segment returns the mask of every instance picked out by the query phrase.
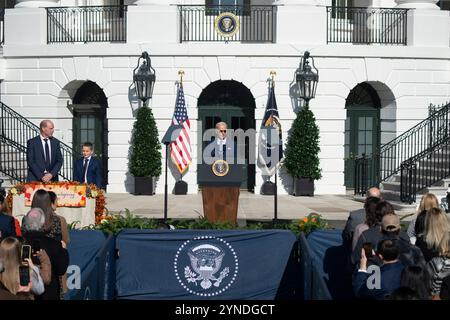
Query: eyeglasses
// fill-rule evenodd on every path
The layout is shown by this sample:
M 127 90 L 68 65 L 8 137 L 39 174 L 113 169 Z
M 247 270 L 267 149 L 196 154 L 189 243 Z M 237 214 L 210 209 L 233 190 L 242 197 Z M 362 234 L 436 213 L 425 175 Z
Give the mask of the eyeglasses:
M 226 130 L 220 130 L 220 132 L 225 133 L 228 131 Z

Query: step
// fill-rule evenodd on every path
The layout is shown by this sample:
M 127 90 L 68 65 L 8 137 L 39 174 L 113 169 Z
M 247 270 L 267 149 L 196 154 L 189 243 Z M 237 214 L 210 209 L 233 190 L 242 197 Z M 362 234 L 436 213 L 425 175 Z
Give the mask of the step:
M 405 214 L 409 214 L 410 211 L 415 213 L 416 204 L 409 204 L 399 201 L 400 194 L 397 195 L 398 199 L 398 200 L 388 199 L 384 196 L 382 191 L 383 200 L 384 199 L 387 201 L 392 204 L 392 205 L 396 211 L 401 211 Z M 358 195 L 356 195 L 352 198 L 356 201 L 363 202 L 365 201 L 365 197 Z M 398 214 L 401 215 L 403 214 Z

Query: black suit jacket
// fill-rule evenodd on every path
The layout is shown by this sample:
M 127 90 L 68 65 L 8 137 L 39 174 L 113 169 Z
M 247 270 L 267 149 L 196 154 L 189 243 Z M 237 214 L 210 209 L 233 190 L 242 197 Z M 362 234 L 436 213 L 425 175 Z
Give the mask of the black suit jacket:
M 27 182 L 36 181 L 40 181 L 44 175 L 45 167 L 45 153 L 40 136 L 37 136 L 27 141 L 27 159 L 28 169 Z M 63 159 L 61 151 L 60 144 L 59 140 L 54 137 L 50 138 L 51 154 L 50 156 L 51 160 L 49 172 L 53 175 L 52 181 L 58 181 L 58 174 L 61 168 L 63 163 Z
M 99 159 L 91 157 L 87 170 L 87 183 L 93 183 L 99 188 L 103 188 L 103 175 L 101 163 Z M 83 171 L 84 161 L 83 157 L 76 161 L 73 180 L 82 183 L 84 183 Z
M 11 236 L 15 237 L 16 235 L 14 218 L 0 212 L 0 240 L 4 239 Z
M 68 251 L 62 247 L 61 242 L 48 237 L 42 232 L 28 232 L 24 234 L 25 241 L 27 244 L 31 244 L 35 241 L 39 241 L 41 249 L 45 250 L 50 259 L 52 272 L 51 277 L 51 281 L 49 285 L 45 285 L 45 292 L 40 296 L 36 297 L 37 299 L 48 300 L 60 300 L 60 284 L 59 277 L 66 273 L 69 263 L 69 258 Z

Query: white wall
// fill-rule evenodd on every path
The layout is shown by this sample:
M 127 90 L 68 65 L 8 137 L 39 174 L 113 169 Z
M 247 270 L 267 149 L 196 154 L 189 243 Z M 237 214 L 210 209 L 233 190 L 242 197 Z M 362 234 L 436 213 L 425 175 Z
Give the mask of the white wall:
M 321 151 L 320 155 L 323 178 L 316 183 L 316 194 L 344 193 L 344 124 L 346 116 L 345 101 L 351 89 L 361 82 L 379 83 L 380 98 L 386 97 L 386 109 L 382 109 L 382 117 L 397 121 L 387 121 L 382 127 L 387 139 L 408 129 L 426 116 L 428 103 L 442 103 L 450 98 L 449 62 L 445 59 L 417 59 L 345 57 L 330 57 L 318 56 L 315 61 L 321 75 L 316 97 L 310 104 L 321 131 Z M 123 56 L 101 57 L 86 56 L 59 58 L 52 57 L 30 58 L 6 58 L 5 81 L 1 83 L 2 101 L 37 124 L 45 116 L 55 120 L 56 136 L 66 143 L 71 143 L 72 115 L 66 106 L 70 98 L 67 84 L 89 80 L 96 82 L 104 91 L 108 99 L 109 155 L 109 192 L 125 192 L 130 190 L 133 180 L 127 174 L 127 157 L 132 126 L 134 121 L 133 112 L 138 105 L 128 97 L 137 56 Z M 201 92 L 209 83 L 220 79 L 227 80 L 233 79 L 242 83 L 251 90 L 256 102 L 256 127 L 259 128 L 264 113 L 267 96 L 266 82 L 271 70 L 277 70 L 277 101 L 283 128 L 284 142 L 295 115 L 293 110 L 297 105 L 296 99 L 290 95 L 294 73 L 299 61 L 298 57 L 288 56 L 283 57 L 277 56 L 255 57 L 249 56 L 160 56 L 152 56 L 152 63 L 157 72 L 157 79 L 151 104 L 156 118 L 161 139 L 169 124 L 173 113 L 179 69 L 185 70 L 185 91 L 188 113 L 191 120 L 194 163 L 197 156 L 197 100 Z M 189 192 L 197 192 L 195 170 L 195 164 L 184 178 L 189 184 Z M 291 187 L 291 179 L 280 173 L 280 193 L 287 193 Z M 256 177 L 256 193 L 263 181 L 258 169 Z M 159 181 L 157 192 L 163 193 L 163 180 Z M 170 174 L 169 189 L 173 187 L 175 180 Z M 395 96 L 394 106 L 389 103 L 389 96 Z

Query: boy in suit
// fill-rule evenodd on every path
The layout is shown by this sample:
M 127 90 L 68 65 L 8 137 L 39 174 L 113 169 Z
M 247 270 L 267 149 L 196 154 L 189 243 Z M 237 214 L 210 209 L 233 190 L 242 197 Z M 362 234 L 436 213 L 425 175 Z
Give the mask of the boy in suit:
M 94 151 L 93 144 L 90 142 L 85 142 L 82 146 L 82 151 L 83 157 L 77 160 L 75 165 L 74 172 L 74 176 L 73 180 L 82 183 L 93 183 L 99 188 L 103 188 L 102 170 L 101 163 L 97 158 L 93 157 Z

